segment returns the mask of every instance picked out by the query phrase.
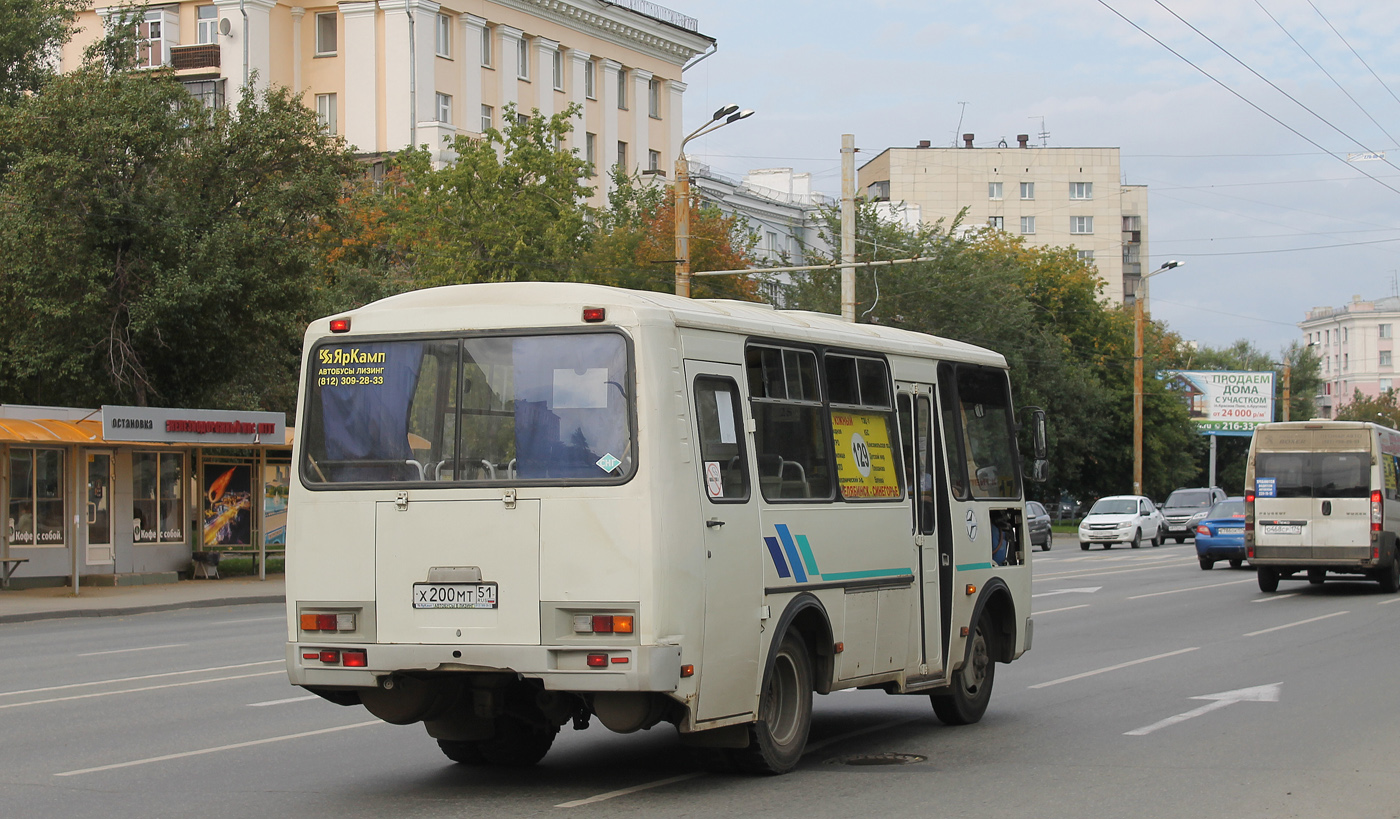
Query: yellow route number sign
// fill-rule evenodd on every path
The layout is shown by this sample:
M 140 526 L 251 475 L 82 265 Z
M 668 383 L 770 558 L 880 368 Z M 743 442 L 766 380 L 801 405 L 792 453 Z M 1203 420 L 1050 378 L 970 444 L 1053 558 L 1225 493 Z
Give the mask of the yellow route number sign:
M 900 493 L 896 463 L 890 441 L 888 417 L 881 414 L 832 411 L 832 422 L 835 447 L 837 473 L 843 497 L 849 499 L 874 498 L 898 498 Z

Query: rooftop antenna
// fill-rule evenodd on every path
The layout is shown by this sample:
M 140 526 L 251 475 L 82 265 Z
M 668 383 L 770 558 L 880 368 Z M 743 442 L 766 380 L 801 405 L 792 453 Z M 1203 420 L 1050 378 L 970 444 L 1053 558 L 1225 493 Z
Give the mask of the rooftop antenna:
M 1044 115 L 1038 116 L 1029 116 L 1030 119 L 1040 119 L 1040 130 L 1037 135 L 1041 141 L 1042 147 L 1048 147 L 1048 140 L 1050 136 L 1049 132 L 1046 129 Z
M 957 103 L 960 107 L 960 113 L 958 123 L 953 134 L 950 146 L 956 148 L 958 135 L 961 131 L 961 125 L 964 118 L 965 109 L 969 102 L 964 101 L 960 101 Z

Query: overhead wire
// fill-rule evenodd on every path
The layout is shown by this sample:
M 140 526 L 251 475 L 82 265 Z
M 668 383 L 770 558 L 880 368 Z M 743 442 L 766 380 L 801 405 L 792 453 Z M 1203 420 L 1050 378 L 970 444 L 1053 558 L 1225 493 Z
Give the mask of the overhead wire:
M 1397 103 L 1400 103 L 1400 99 L 1384 80 L 1374 70 L 1349 42 L 1312 1 L 1308 0 L 1309 4 L 1318 15 L 1366 68 L 1372 75 Z

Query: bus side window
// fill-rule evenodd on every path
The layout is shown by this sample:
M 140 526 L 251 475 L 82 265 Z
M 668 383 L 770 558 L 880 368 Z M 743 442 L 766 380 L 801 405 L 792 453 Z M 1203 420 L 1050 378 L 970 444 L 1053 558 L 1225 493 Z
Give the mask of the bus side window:
M 745 353 L 755 431 L 755 442 L 760 491 L 765 500 L 829 500 L 833 491 L 828 440 L 830 435 L 826 422 L 817 378 L 816 355 L 808 350 L 750 345 Z
M 742 432 L 742 416 L 737 384 L 731 379 L 714 376 L 702 376 L 696 379 L 694 391 L 696 420 L 699 431 L 700 452 L 704 473 L 704 487 L 707 497 L 713 502 L 743 502 L 749 498 L 748 472 Z

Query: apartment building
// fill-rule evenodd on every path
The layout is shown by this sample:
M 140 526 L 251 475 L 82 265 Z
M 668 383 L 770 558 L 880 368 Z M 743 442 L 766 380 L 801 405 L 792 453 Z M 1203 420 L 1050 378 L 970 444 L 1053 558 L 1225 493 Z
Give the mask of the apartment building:
M 278 0 L 176 0 L 144 6 L 137 26 L 143 66 L 170 66 L 191 91 L 214 106 L 236 98 L 245 83 L 286 86 L 298 92 L 330 132 L 342 135 L 358 154 L 372 156 L 414 145 L 428 145 L 440 163 L 452 159 L 446 145 L 456 134 L 478 134 L 488 127 L 501 127 L 506 106 L 514 102 L 520 115 L 553 115 L 575 102 L 584 110 L 567 145 L 596 166 L 599 200 L 606 195 L 609 166 L 666 174 L 673 169 L 682 132 L 683 66 L 714 48 L 714 39 L 699 33 L 697 20 L 645 0 L 355 0 L 300 4 Z M 122 5 L 100 1 L 80 17 L 81 32 L 63 49 L 61 69 L 72 69 Z
M 905 203 L 904 214 L 917 213 L 923 222 L 950 221 L 964 208 L 968 209 L 962 226 L 984 226 L 1021 236 L 1029 245 L 1074 247 L 1081 258 L 1092 263 L 1106 283 L 1105 296 L 1110 302 L 1131 304 L 1148 255 L 1147 186 L 1122 184 L 1119 148 L 1055 148 L 1030 146 L 1028 134 L 1018 136 L 1018 146 L 974 147 L 974 134 L 963 134 L 964 148 L 934 147 L 926 140 L 911 148 L 886 148 L 858 170 L 858 185 L 875 202 Z
M 1323 393 L 1317 396 L 1319 416 L 1332 419 L 1339 407 L 1352 401 L 1356 390 L 1368 397 L 1377 397 L 1385 391 L 1396 388 L 1395 332 L 1400 326 L 1400 297 L 1394 296 L 1368 301 L 1356 294 L 1351 302 L 1340 307 L 1313 307 L 1298 326 L 1303 331 L 1304 341 L 1319 357 Z

